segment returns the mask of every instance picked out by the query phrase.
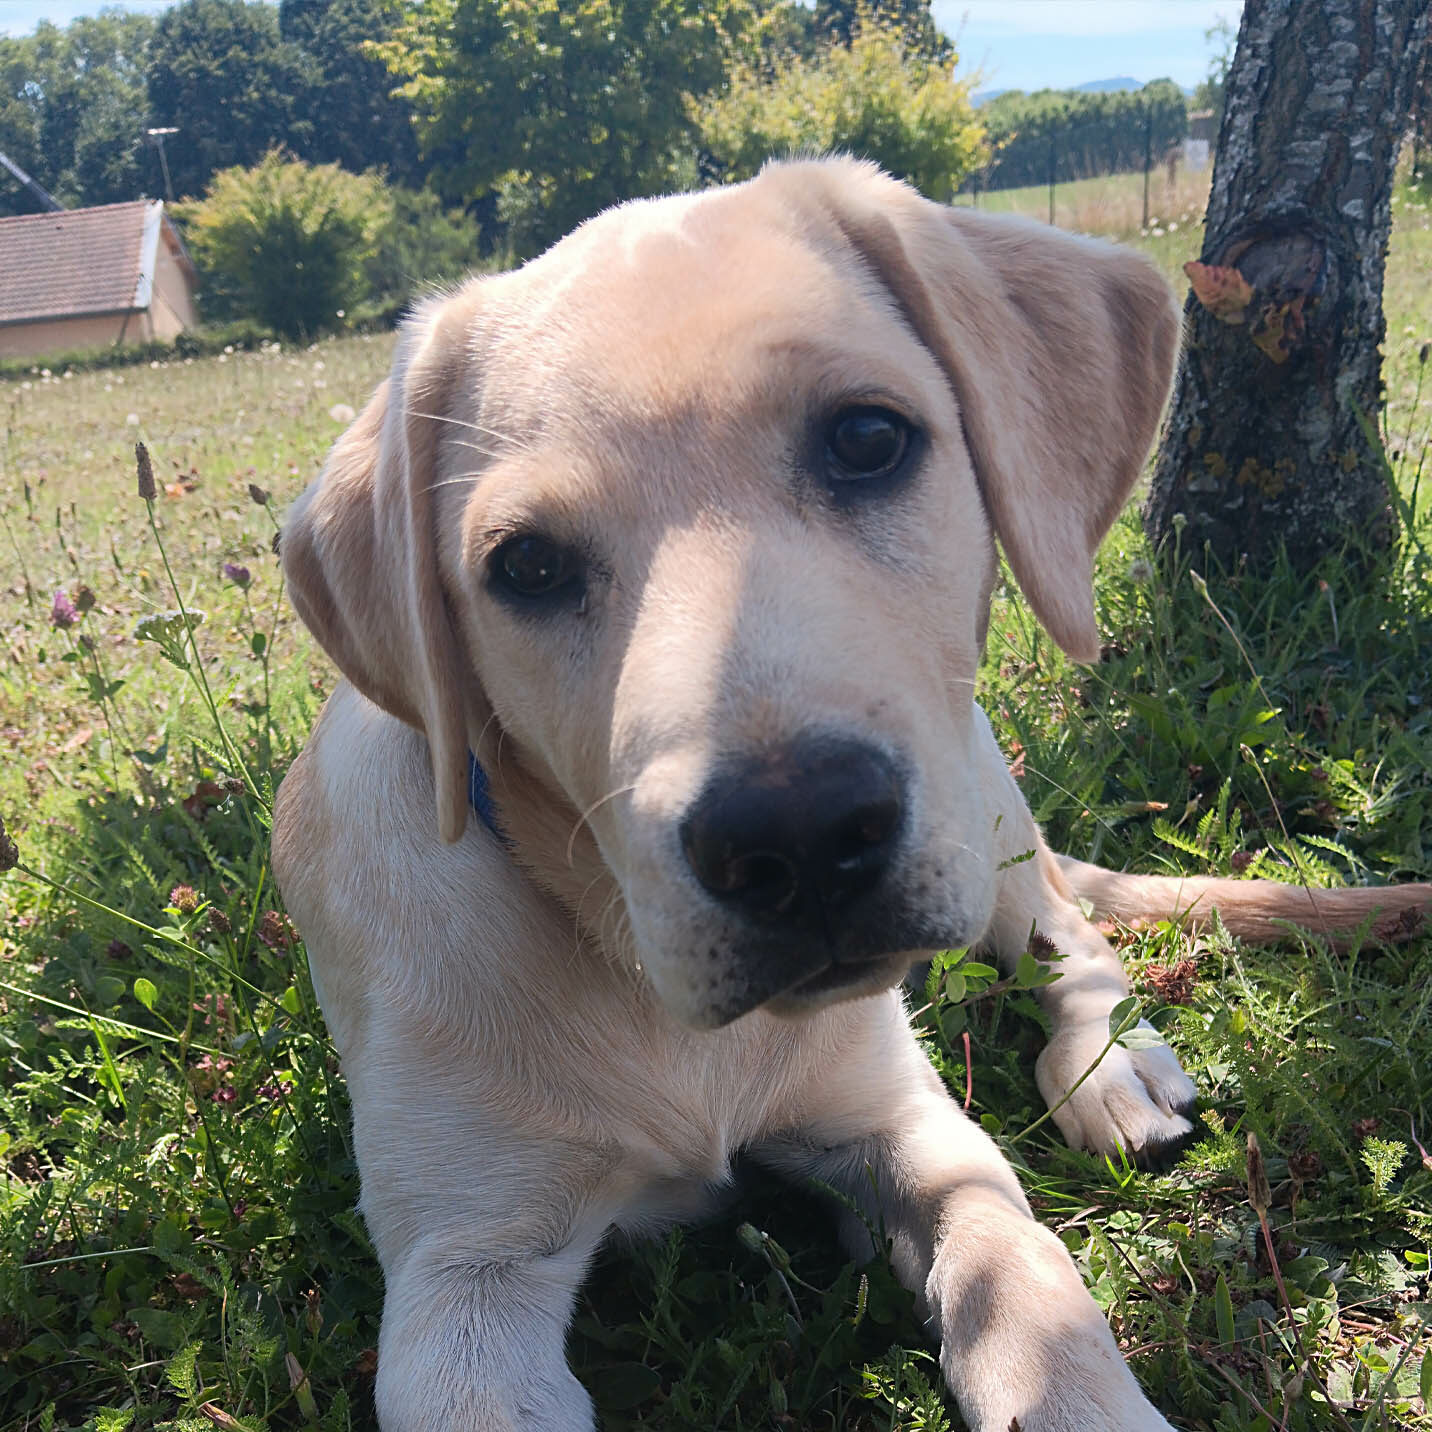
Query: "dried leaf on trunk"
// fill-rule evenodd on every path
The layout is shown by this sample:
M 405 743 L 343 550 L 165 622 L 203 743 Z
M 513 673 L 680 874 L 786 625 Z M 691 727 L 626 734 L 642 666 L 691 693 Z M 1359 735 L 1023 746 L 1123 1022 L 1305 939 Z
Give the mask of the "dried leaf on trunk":
M 1207 265 L 1197 261 L 1190 261 L 1184 265 L 1184 271 L 1190 281 L 1195 297 L 1202 306 L 1221 322 L 1235 326 L 1245 322 L 1247 309 L 1255 297 L 1255 292 L 1237 268 L 1229 266 Z

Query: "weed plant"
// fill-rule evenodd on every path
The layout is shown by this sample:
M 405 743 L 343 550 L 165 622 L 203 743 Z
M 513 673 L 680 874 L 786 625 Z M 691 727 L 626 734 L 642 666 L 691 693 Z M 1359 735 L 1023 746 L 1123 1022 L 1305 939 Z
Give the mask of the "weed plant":
M 0 795 L 18 863 L 0 882 L 0 1170 L 0 1429 L 370 1428 L 382 1279 L 360 1218 L 343 1079 L 267 863 L 272 796 L 333 675 L 287 612 L 270 544 L 275 518 L 387 363 L 390 341 L 377 336 L 117 372 L 28 377 L 5 386 L 6 633 Z M 1052 1131 L 1031 1076 L 1043 1023 L 1031 989 L 1048 975 L 1034 956 L 1008 981 L 967 951 L 941 956 L 912 1007 L 935 1066 L 1017 1164 L 1039 1214 L 1066 1242 L 1141 1379 L 1179 1427 L 1238 1432 L 1430 1427 L 1429 1256 L 1432 1252 L 1432 939 L 1335 951 L 1308 937 L 1271 951 L 1161 926 L 1110 930 L 1133 971 L 1137 1000 L 1198 1082 L 1205 1135 L 1171 1172 L 1155 1175 L 1068 1149 Z M 1130 512 L 1105 544 L 1096 579 L 1104 659 L 1076 670 L 1050 644 L 1009 582 L 998 591 L 981 694 L 1025 792 L 1056 846 L 1111 865 L 1328 883 L 1432 877 L 1432 522 L 1422 475 L 1429 440 L 1425 295 L 1432 257 L 1423 190 L 1403 189 L 1389 281 L 1388 406 L 1381 429 L 1405 524 L 1394 552 L 1329 559 L 1309 587 L 1286 572 L 1212 571 L 1196 551 L 1155 563 Z M 915 1309 L 879 1252 L 862 1268 L 841 1260 L 820 1190 L 793 1191 L 750 1170 L 728 1208 L 704 1225 L 605 1253 L 579 1303 L 571 1354 L 609 1429 L 939 1429 L 960 1427 Z M 134 437 L 153 448 L 153 491 L 135 496 Z M 549 1019 L 582 1017 L 552 990 Z

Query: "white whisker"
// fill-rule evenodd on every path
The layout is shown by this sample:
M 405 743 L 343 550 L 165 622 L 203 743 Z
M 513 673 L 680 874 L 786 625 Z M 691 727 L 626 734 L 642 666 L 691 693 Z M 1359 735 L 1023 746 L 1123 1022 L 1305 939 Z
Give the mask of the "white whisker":
M 495 712 L 491 712 L 480 731 L 477 740 L 477 746 L 480 747 L 486 737 L 487 731 L 496 721 L 497 717 Z
M 576 904 L 574 911 L 574 943 L 572 955 L 573 962 L 581 956 L 583 940 L 587 937 L 587 932 L 582 922 L 582 908 L 588 895 L 602 880 L 608 873 L 604 870 L 600 870 L 584 889 Z M 600 920 L 600 910 L 597 916 Z
M 456 418 L 446 414 L 425 412 L 411 408 L 404 408 L 405 416 L 446 423 L 471 429 L 480 432 L 488 432 L 482 426 L 465 419 Z
M 609 941 L 604 939 L 604 943 L 610 950 L 611 956 L 618 965 L 634 974 L 639 974 L 641 967 L 637 954 L 629 915 L 625 903 L 621 902 L 610 912 L 616 918 L 616 927 Z
M 500 458 L 503 454 L 499 451 L 489 447 L 462 439 L 452 439 L 453 444 L 476 452 L 483 456 L 495 459 Z
M 516 452 L 528 451 L 532 447 L 528 443 L 516 441 L 511 435 L 470 420 L 450 416 L 445 414 L 425 412 L 410 408 L 404 408 L 405 416 L 444 423 L 464 428 L 502 443 L 505 449 Z
M 594 931 L 598 944 L 609 959 L 621 963 L 622 930 L 619 923 L 614 931 L 609 933 L 608 926 L 614 918 L 619 922 L 625 917 L 625 907 L 620 903 L 621 893 L 619 887 L 614 887 L 598 913 Z
M 424 491 L 431 492 L 449 486 L 460 485 L 471 485 L 482 475 L 480 471 L 470 471 L 432 482 L 425 487 Z
M 591 815 L 605 803 L 619 796 L 629 793 L 635 789 L 635 784 L 629 784 L 623 787 L 617 788 L 597 800 L 580 815 L 569 836 L 566 847 L 566 859 L 569 869 L 573 863 L 573 853 L 575 839 L 582 826 L 586 823 Z

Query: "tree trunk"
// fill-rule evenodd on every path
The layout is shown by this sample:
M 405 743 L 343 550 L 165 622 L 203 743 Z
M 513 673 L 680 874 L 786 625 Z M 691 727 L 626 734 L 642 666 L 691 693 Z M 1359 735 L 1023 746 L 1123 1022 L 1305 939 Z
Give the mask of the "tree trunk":
M 1428 33 L 1428 0 L 1247 0 L 1230 72 L 1200 263 L 1185 266 L 1195 288 L 1186 305 L 1187 347 L 1144 518 L 1151 540 L 1163 543 L 1180 515 L 1188 520 L 1181 545 L 1200 552 L 1206 543 L 1226 565 L 1246 557 L 1263 566 L 1282 543 L 1303 567 L 1354 538 L 1385 544 L 1396 531 L 1382 464 L 1362 425 L 1376 429 L 1380 403 L 1383 277 L 1394 170 Z

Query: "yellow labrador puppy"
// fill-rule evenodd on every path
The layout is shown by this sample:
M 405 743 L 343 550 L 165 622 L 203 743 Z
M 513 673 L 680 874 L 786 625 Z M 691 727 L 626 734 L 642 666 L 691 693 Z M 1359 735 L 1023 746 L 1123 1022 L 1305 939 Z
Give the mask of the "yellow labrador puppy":
M 345 676 L 279 793 L 275 869 L 303 934 L 352 1094 L 365 1214 L 387 1278 L 376 1399 L 387 1432 L 592 1428 L 592 1404 L 564 1360 L 564 1337 L 584 1267 L 607 1233 L 693 1214 L 739 1152 L 841 1189 L 891 1234 L 897 1272 L 923 1298 L 959 1408 L 979 1432 L 1149 1432 L 1169 1426 L 1144 1398 L 1061 1242 L 1037 1222 L 1000 1151 L 949 1097 L 913 1038 L 897 985 L 913 960 L 975 941 L 1012 960 L 1037 928 L 1064 956 L 1043 998 L 1055 1031 L 1036 1071 L 1046 1099 L 1060 1101 L 1106 1043 L 1109 1011 L 1128 989 L 1116 955 L 1080 913 L 1080 888 L 1129 914 L 1223 901 L 1226 914 L 1350 922 L 1408 892 L 1355 892 L 1317 909 L 1299 890 L 1118 878 L 1048 853 L 972 696 L 1000 543 L 1040 621 L 1079 660 L 1097 657 L 1090 563 L 1144 462 L 1170 385 L 1180 322 L 1166 285 L 1138 256 L 1050 229 L 932 205 L 867 164 L 838 160 L 775 165 L 744 186 L 616 208 L 517 272 L 470 282 L 405 325 L 392 372 L 290 515 L 283 560 L 299 611 Z M 1166 1047 L 1115 1049 L 1055 1115 L 1072 1143 L 1155 1155 L 1187 1137 L 1194 1088 Z M 851 1249 L 870 1254 L 863 1223 L 849 1218 Z M 573 1018 L 546 1016 L 559 994 Z

